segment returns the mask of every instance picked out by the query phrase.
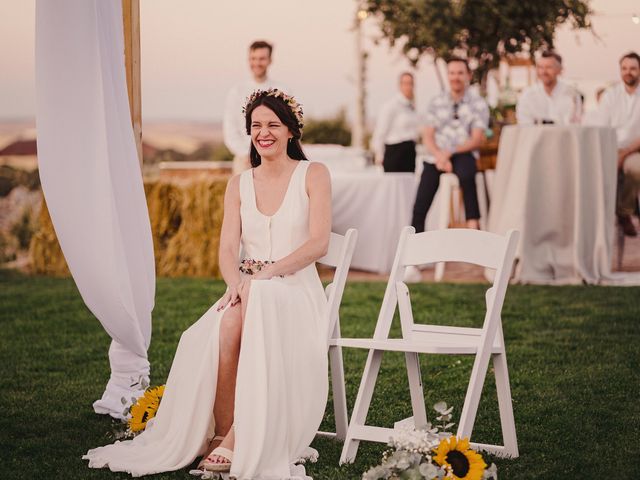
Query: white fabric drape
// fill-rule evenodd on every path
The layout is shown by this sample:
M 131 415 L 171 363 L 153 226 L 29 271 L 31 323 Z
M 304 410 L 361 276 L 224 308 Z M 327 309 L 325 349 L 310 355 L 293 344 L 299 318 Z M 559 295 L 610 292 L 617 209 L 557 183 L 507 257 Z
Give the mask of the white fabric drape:
M 112 338 L 109 356 L 112 374 L 102 399 L 94 403 L 95 411 L 120 417 L 123 409 L 121 396 L 130 397 L 139 388 L 130 386 L 141 376 L 149 377 L 147 354 L 151 333 L 151 316 L 155 293 L 155 274 L 151 230 L 129 111 L 124 62 L 124 47 L 121 2 L 93 0 L 38 0 L 36 6 L 36 84 L 38 159 L 42 186 L 56 233 L 73 277 L 84 301 Z

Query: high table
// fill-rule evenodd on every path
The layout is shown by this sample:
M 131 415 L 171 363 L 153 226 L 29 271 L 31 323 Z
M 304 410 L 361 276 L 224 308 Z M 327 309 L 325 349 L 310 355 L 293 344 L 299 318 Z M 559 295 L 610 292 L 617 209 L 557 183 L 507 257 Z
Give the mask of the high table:
M 411 173 L 384 173 L 379 169 L 373 167 L 357 172 L 332 171 L 332 231 L 343 234 L 350 228 L 356 228 L 358 232 L 358 239 L 351 264 L 352 268 L 385 274 L 391 270 L 399 236 L 403 227 L 411 224 L 412 211 L 417 188 L 418 177 Z M 439 196 L 437 195 L 427 217 L 427 228 L 433 228 L 437 221 Z
M 502 235 L 510 229 L 518 229 L 521 233 L 515 280 L 524 283 L 572 284 L 584 282 L 592 284 L 602 283 L 612 279 L 611 273 L 617 174 L 616 160 L 617 156 L 616 137 L 613 129 L 600 127 L 550 126 L 509 126 L 502 129 L 488 221 L 488 230 Z

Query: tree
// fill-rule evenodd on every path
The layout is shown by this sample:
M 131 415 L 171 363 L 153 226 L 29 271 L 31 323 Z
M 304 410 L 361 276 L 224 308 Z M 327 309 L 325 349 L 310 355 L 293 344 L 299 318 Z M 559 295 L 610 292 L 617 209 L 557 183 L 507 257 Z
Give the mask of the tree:
M 484 89 L 489 71 L 498 66 L 501 58 L 513 54 L 525 52 L 532 56 L 540 48 L 553 48 L 555 31 L 559 25 L 569 22 L 573 28 L 591 28 L 589 19 L 592 13 L 587 0 L 551 0 L 537 1 L 515 0 L 367 0 L 367 8 L 378 20 L 382 35 L 393 45 L 397 42 L 402 42 L 403 52 L 414 65 L 426 54 L 445 59 L 453 54 L 466 56 L 474 64 L 476 78 Z

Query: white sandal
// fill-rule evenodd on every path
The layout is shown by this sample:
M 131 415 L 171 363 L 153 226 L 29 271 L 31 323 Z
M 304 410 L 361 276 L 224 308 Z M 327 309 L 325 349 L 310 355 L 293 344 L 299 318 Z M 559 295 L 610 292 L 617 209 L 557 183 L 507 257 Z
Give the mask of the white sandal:
M 215 472 L 230 472 L 231 464 L 233 460 L 233 451 L 223 447 L 217 447 L 208 455 L 202 463 L 202 468 L 205 470 Z M 210 462 L 205 460 L 214 455 L 225 459 L 229 462 Z
M 197 468 L 199 470 L 203 469 L 203 466 L 207 459 L 208 457 L 212 455 L 212 452 L 207 455 L 203 457 L 202 458 L 200 462 L 198 463 Z M 217 435 L 219 436 L 214 436 L 212 440 L 211 439 L 210 444 L 216 441 L 220 441 L 221 442 L 223 441 L 225 437 L 221 435 Z

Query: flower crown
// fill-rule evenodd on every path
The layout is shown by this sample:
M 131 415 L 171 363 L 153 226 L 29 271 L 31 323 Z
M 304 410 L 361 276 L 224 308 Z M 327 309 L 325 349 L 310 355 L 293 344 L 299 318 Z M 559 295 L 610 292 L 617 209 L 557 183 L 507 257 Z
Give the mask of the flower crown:
M 276 88 L 270 88 L 266 90 L 259 89 L 254 91 L 249 97 L 247 97 L 245 105 L 242 110 L 242 114 L 246 114 L 250 107 L 259 97 L 270 96 L 277 98 L 281 98 L 294 115 L 297 121 L 299 129 L 302 129 L 304 124 L 303 119 L 303 112 L 302 107 L 293 96 L 288 95 L 282 91 Z

